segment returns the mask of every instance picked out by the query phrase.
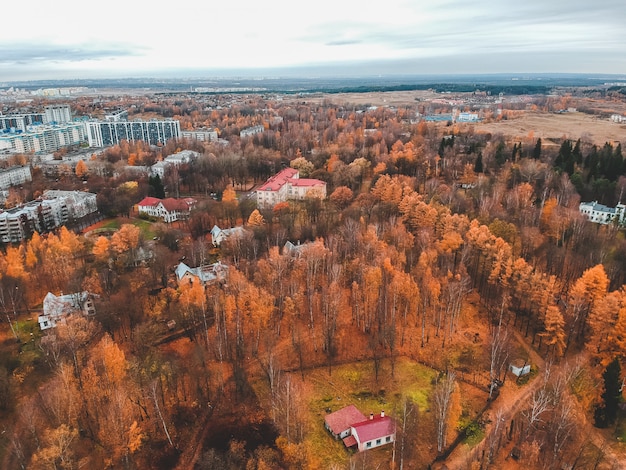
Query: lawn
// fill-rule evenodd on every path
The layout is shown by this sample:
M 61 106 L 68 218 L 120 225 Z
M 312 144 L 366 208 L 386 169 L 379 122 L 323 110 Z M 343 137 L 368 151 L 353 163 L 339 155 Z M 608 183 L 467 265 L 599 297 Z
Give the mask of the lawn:
M 98 229 L 114 230 L 118 230 L 123 224 L 127 224 L 129 223 L 138 227 L 141 231 L 142 235 L 145 240 L 149 240 L 153 239 L 156 235 L 156 233 L 153 229 L 153 222 L 146 220 L 138 219 L 114 218 L 102 222 L 98 227 Z
M 403 357 L 397 359 L 394 376 L 392 378 L 389 360 L 382 361 L 378 381 L 376 381 L 372 360 L 334 366 L 331 375 L 326 367 L 305 371 L 305 379 L 301 391 L 303 403 L 307 405 L 306 414 L 306 434 L 305 443 L 309 456 L 314 456 L 315 462 L 321 468 L 346 467 L 351 460 L 366 458 L 375 469 L 377 464 L 382 468 L 388 467 L 392 459 L 393 446 L 386 446 L 366 452 L 367 456 L 354 454 L 346 449 L 341 441 L 334 440 L 324 427 L 324 418 L 328 411 L 333 412 L 352 403 L 366 416 L 372 413 L 378 414 L 383 410 L 390 416 L 399 419 L 403 401 L 406 397 L 411 398 L 417 405 L 419 410 L 418 421 L 419 434 L 414 445 L 421 448 L 414 455 L 415 463 L 427 465 L 434 458 L 436 450 L 432 446 L 434 419 L 432 415 L 430 397 L 437 375 L 437 371 Z M 469 408 L 470 419 L 484 401 L 483 393 L 473 392 L 474 388 L 459 382 L 464 409 Z M 262 404 L 267 402 L 269 393 L 266 381 L 258 380 L 253 386 Z M 300 374 L 294 374 L 292 379 L 301 382 Z

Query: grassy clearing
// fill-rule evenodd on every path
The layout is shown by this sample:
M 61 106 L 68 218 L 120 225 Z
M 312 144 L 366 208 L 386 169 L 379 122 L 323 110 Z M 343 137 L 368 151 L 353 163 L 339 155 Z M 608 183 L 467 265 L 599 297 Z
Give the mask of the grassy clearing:
M 115 218 L 103 222 L 99 229 L 113 230 L 117 230 L 124 224 L 129 223 L 139 228 L 141 231 L 143 238 L 147 240 L 150 240 L 156 236 L 156 233 L 153 228 L 153 222 L 147 220 L 139 219 L 125 219 Z

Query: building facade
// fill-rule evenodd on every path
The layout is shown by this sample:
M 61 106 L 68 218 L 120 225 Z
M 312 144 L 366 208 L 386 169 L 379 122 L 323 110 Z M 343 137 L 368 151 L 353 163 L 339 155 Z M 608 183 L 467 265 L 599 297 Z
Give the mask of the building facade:
M 84 123 L 87 133 L 87 139 L 90 147 L 101 147 L 119 144 L 121 140 L 133 141 L 141 140 L 146 142 L 151 145 L 156 145 L 163 144 L 172 139 L 179 139 L 181 134 L 179 121 L 170 119 L 166 120 L 158 120 L 145 121 L 140 120 L 132 121 L 88 121 Z
M 243 138 L 252 136 L 258 134 L 262 133 L 266 130 L 265 129 L 263 125 L 259 125 L 247 128 L 246 128 L 240 131 L 240 137 Z
M 19 207 L 0 212 L 0 243 L 15 243 L 28 238 L 35 232 L 44 233 L 55 229 L 65 224 L 69 221 L 78 219 L 91 213 L 97 211 L 96 194 L 67 191 L 46 191 L 41 199 L 27 203 Z
M 191 211 L 194 208 L 197 201 L 192 198 L 177 199 L 173 198 L 162 199 L 151 197 L 146 197 L 137 204 L 138 213 L 162 219 L 165 223 L 170 223 L 188 218 Z
M 44 108 L 45 112 L 45 123 L 55 123 L 59 124 L 71 122 L 72 120 L 71 110 L 69 105 L 49 105 Z
M 19 166 L 0 170 L 0 189 L 7 189 L 12 186 L 21 185 L 27 181 L 31 181 L 32 179 L 31 169 L 30 166 Z
M 202 129 L 190 131 L 181 131 L 181 138 L 192 139 L 205 142 L 216 141 L 218 140 L 218 132 L 214 130 Z
M 85 126 L 81 123 L 65 123 L 56 125 L 39 125 L 27 126 L 26 132 L 14 131 L 4 132 L 0 133 L 0 149 L 6 149 L 12 152 L 19 153 L 29 153 L 52 152 L 64 147 L 74 145 L 78 145 L 86 141 Z
M 291 168 L 286 168 L 269 179 L 260 187 L 256 191 L 257 203 L 258 207 L 264 209 L 273 207 L 277 204 L 289 200 L 302 200 L 308 195 L 314 195 L 323 199 L 326 198 L 326 182 L 315 179 L 306 179 L 300 178 L 298 170 Z
M 600 224 L 608 224 L 616 222 L 622 226 L 625 222 L 624 218 L 625 216 L 626 206 L 620 203 L 614 208 L 609 207 L 598 203 L 596 200 L 591 202 L 581 202 L 579 206 L 579 210 L 589 221 Z

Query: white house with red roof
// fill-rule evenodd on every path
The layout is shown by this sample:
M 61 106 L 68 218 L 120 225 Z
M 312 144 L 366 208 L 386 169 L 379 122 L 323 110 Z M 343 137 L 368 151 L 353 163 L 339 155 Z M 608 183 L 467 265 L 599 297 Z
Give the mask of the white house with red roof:
M 182 219 L 186 219 L 193 208 L 194 208 L 197 201 L 192 198 L 177 199 L 173 198 L 162 199 L 151 197 L 147 197 L 138 203 L 137 208 L 139 214 L 145 214 L 154 217 L 161 218 L 164 222 L 169 223 Z
M 325 418 L 325 426 L 336 439 L 342 439 L 346 447 L 349 448 L 356 446 L 359 451 L 363 451 L 394 442 L 396 437 L 396 425 L 393 419 L 385 415 L 384 410 L 378 415 L 371 414 L 368 420 L 354 405 L 350 405 L 341 409 L 329 414 Z
M 291 199 L 300 200 L 304 199 L 308 195 L 314 194 L 322 199 L 326 197 L 326 182 L 317 179 L 299 178 L 299 171 L 293 168 L 285 168 L 277 174 L 270 178 L 256 190 L 257 204 L 259 208 L 272 208 L 277 204 Z

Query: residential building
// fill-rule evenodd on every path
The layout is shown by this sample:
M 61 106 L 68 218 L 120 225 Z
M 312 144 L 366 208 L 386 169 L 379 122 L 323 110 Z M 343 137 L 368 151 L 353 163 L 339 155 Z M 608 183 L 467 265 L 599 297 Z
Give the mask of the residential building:
M 96 194 L 83 191 L 45 190 L 43 194 L 43 200 L 63 200 L 67 208 L 69 220 L 76 220 L 98 211 Z
M 199 153 L 191 150 L 184 150 L 177 153 L 169 155 L 162 160 L 156 163 L 150 167 L 150 172 L 152 176 L 158 175 L 162 180 L 168 168 L 173 167 L 177 167 L 183 164 L 188 163 L 199 156 Z
M 87 130 L 87 137 L 90 147 L 101 147 L 119 144 L 121 140 L 133 141 L 141 140 L 146 142 L 151 145 L 156 145 L 163 144 L 172 139 L 176 139 L 180 138 L 180 125 L 179 121 L 170 119 L 162 120 L 153 119 L 149 121 L 136 120 L 134 121 L 99 121 L 95 120 L 87 121 L 84 124 Z
M 384 411 L 381 411 L 380 415 L 371 414 L 368 420 L 354 405 L 350 405 L 341 409 L 329 414 L 325 418 L 325 426 L 335 439 L 342 439 L 347 448 L 357 447 L 358 451 L 363 451 L 367 450 L 394 442 L 396 437 L 396 425 L 393 419 L 385 415 Z
M 25 132 L 28 126 L 38 124 L 42 124 L 46 122 L 44 113 L 27 113 L 23 114 L 10 114 L 6 115 L 0 114 L 0 130 L 12 130 Z
M 54 123 L 58 124 L 71 122 L 72 120 L 71 110 L 69 105 L 50 105 L 45 107 L 45 122 L 50 124 Z
M 218 133 L 216 130 L 204 129 L 196 129 L 198 130 L 186 131 L 181 131 L 181 136 L 182 138 L 198 140 L 204 142 L 218 141 Z
M 55 125 L 31 125 L 27 126 L 25 131 L 11 131 L 5 130 L 0 133 L 0 150 L 5 149 L 17 153 L 29 153 L 52 152 L 64 147 L 74 145 L 78 145 L 86 141 L 86 137 L 84 124 L 76 122 L 74 123 L 66 123 Z
M 625 123 L 626 121 L 626 116 L 621 115 L 617 114 L 613 114 L 612 116 L 611 114 L 611 119 L 613 122 L 620 123 Z
M 212 238 L 212 244 L 217 247 L 219 247 L 223 241 L 233 236 L 236 237 L 242 237 L 245 233 L 245 229 L 240 226 L 227 229 L 222 229 L 215 225 L 210 231 Z
M 21 206 L 4 211 L 0 211 L 0 242 L 7 243 L 14 243 L 29 238 L 35 232 L 44 233 L 59 227 L 70 221 L 76 220 L 89 214 L 97 211 L 96 194 L 73 191 L 46 191 L 43 197 L 37 200 L 29 202 Z
M 31 169 L 30 166 L 19 166 L 6 169 L 0 169 L 0 189 L 7 189 L 12 186 L 21 185 L 27 181 L 31 181 L 32 179 Z
M 57 296 L 49 292 L 45 297 L 43 301 L 43 312 L 38 318 L 38 322 L 41 330 L 45 330 L 50 328 L 54 328 L 58 323 L 63 322 L 68 315 L 80 312 L 87 316 L 91 316 L 95 315 L 95 310 L 93 302 L 93 296 L 86 291 L 76 293 Z
M 579 210 L 589 221 L 600 224 L 609 224 L 615 221 L 622 226 L 625 222 L 624 219 L 626 206 L 620 203 L 614 208 L 609 207 L 598 203 L 596 200 L 591 202 L 581 202 L 579 206 Z
M 194 207 L 197 201 L 192 198 L 177 199 L 173 198 L 162 199 L 151 197 L 147 197 L 138 203 L 137 207 L 139 214 L 146 214 L 152 217 L 161 218 L 164 222 L 169 223 L 179 220 L 183 220 L 189 217 L 189 214 Z
M 195 268 L 191 268 L 183 262 L 180 263 L 175 270 L 176 278 L 178 284 L 199 282 L 204 285 L 216 281 L 221 281 L 225 279 L 228 271 L 228 266 L 218 262 L 213 264 L 200 266 Z
M 265 129 L 263 125 L 259 125 L 247 128 L 246 128 L 240 131 L 240 137 L 243 138 L 252 136 L 256 134 L 262 133 L 266 130 Z
M 115 122 L 128 121 L 128 111 L 123 109 L 119 109 L 119 110 L 114 111 L 105 115 L 105 121 L 111 122 Z
M 343 439 L 347 437 L 351 434 L 351 428 L 352 424 L 362 422 L 366 420 L 365 415 L 358 410 L 353 404 L 336 411 L 325 416 L 325 428 L 331 433 L 335 439 Z
M 259 208 L 271 208 L 278 203 L 290 200 L 303 200 L 308 194 L 314 194 L 322 199 L 326 197 L 326 182 L 316 179 L 308 179 L 300 178 L 298 170 L 291 168 L 285 168 L 277 174 L 270 178 L 256 190 L 257 204 Z
M 389 417 L 385 415 L 384 411 L 381 411 L 380 415 L 375 416 L 371 414 L 369 419 L 352 425 L 351 428 L 351 435 L 344 440 L 345 445 L 350 448 L 350 444 L 356 445 L 359 451 L 367 450 L 394 442 L 396 435 L 396 426 L 394 421 Z M 351 442 L 350 437 L 354 438 L 354 444 Z

